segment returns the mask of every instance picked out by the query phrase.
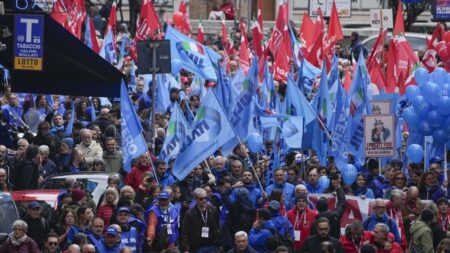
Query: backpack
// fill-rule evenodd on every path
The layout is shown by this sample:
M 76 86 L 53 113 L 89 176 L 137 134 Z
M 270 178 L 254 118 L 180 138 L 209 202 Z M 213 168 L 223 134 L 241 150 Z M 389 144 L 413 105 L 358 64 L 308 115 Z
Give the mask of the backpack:
M 277 230 L 271 230 L 272 234 L 272 237 L 275 238 L 276 241 L 278 246 L 284 246 L 288 248 L 289 250 L 289 252 L 295 252 L 295 248 L 294 243 L 290 240 L 288 240 L 286 236 L 281 236 L 278 232 Z

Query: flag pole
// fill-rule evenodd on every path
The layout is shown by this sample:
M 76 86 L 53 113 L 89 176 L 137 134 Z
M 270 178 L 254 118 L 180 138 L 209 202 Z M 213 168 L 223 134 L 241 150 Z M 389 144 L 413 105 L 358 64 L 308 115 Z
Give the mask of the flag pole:
M 206 167 L 209 173 L 214 176 L 211 170 L 207 161 L 208 160 L 204 160 L 204 162 L 206 165 Z M 216 185 L 217 187 L 216 181 L 215 179 L 213 183 L 215 187 Z
M 447 181 L 448 181 L 447 168 L 447 146 L 445 143 L 444 148 L 444 180 Z
M 150 161 L 152 169 L 153 174 L 156 181 L 159 186 L 159 181 L 156 173 L 156 169 L 153 162 L 151 155 L 150 157 Z M 141 132 L 142 137 L 144 137 L 142 133 Z
M 428 171 L 428 167 L 427 169 L 428 165 L 426 168 L 427 162 L 427 142 L 425 137 L 424 139 L 424 144 L 423 148 L 424 150 L 424 154 L 423 159 L 424 159 L 423 163 L 424 167 L 424 171 Z

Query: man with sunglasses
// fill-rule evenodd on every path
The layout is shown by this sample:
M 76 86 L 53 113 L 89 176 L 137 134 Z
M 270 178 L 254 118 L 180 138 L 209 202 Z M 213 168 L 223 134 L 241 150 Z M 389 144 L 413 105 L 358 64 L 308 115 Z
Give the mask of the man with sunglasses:
M 46 237 L 45 248 L 42 253 L 60 253 L 61 251 L 58 244 L 58 235 L 52 232 L 48 234 L 47 235 Z
M 389 229 L 389 232 L 393 233 L 395 238 L 396 243 L 401 243 L 401 239 L 397 224 L 396 223 L 391 217 L 389 217 L 386 211 L 386 204 L 384 200 L 379 198 L 374 200 L 373 213 L 368 217 L 364 220 L 363 225 L 365 230 L 369 230 L 373 231 L 376 225 L 381 223 L 386 225 Z

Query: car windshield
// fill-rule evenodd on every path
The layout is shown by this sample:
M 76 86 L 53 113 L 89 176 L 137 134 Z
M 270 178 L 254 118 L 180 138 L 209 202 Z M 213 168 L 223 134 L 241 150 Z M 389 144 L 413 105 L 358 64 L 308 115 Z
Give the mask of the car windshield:
M 14 202 L 10 201 L 6 202 L 0 202 L 0 218 L 1 224 L 0 229 L 0 233 L 10 233 L 12 230 L 12 226 L 13 222 L 19 218 L 15 207 Z
M 65 178 L 52 178 L 51 180 L 45 181 L 43 186 L 41 187 L 44 189 L 64 189 L 65 187 Z M 93 179 L 83 178 L 81 179 L 77 179 L 77 182 L 79 182 L 84 186 L 86 191 L 90 193 L 92 193 L 96 188 L 98 184 L 99 184 L 98 179 Z

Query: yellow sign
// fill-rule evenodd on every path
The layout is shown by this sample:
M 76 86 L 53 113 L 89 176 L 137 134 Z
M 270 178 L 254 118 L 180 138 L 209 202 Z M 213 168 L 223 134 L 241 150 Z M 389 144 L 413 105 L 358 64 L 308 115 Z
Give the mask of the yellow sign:
M 42 71 L 42 58 L 29 58 L 15 57 L 14 65 L 14 69 L 19 70 L 31 70 Z

